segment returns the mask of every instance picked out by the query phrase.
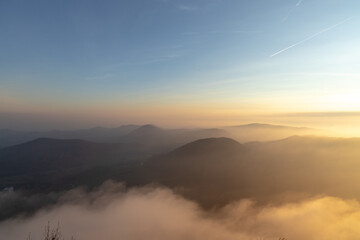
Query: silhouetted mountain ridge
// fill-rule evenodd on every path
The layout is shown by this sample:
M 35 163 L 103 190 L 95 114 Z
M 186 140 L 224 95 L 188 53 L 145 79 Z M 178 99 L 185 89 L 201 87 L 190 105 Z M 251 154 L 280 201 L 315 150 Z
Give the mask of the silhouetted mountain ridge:
M 0 146 L 5 147 L 19 144 L 34 140 L 40 138 L 66 139 L 79 139 L 96 142 L 115 142 L 119 137 L 127 134 L 140 126 L 134 125 L 125 125 L 115 128 L 111 128 L 97 127 L 88 129 L 72 130 L 65 131 L 61 130 L 56 130 L 43 132 L 39 132 L 33 131 L 34 132 L 7 130 L 0 130 Z
M 189 142 L 204 138 L 217 137 L 224 137 L 229 135 L 227 132 L 221 129 L 166 129 L 158 127 L 154 125 L 149 124 L 140 127 L 136 129 L 128 134 L 120 138 L 118 142 L 129 142 L 141 144 L 161 149 L 165 152 L 176 148 Z
M 193 142 L 187 144 L 167 154 L 172 157 L 192 157 L 201 155 L 218 154 L 228 152 L 234 153 L 238 151 L 244 150 L 244 147 L 238 142 L 230 138 L 221 137 L 223 138 L 210 138 L 197 140 Z
M 88 185 L 92 186 L 99 184 L 108 179 L 112 179 L 125 182 L 129 186 L 135 186 L 158 183 L 175 189 L 185 196 L 195 200 L 205 206 L 212 207 L 243 198 L 252 198 L 264 203 L 282 199 L 289 194 L 300 196 L 305 193 L 314 195 L 323 194 L 348 198 L 360 198 L 360 194 L 354 190 L 360 187 L 357 180 L 360 169 L 360 138 L 354 138 L 350 139 L 309 136 L 293 136 L 282 140 L 247 144 L 242 144 L 232 139 L 223 137 L 199 139 L 183 145 L 171 151 L 131 164 L 122 162 L 123 152 L 128 146 L 121 144 L 101 144 L 84 142 L 80 140 L 71 140 L 67 141 L 48 139 L 41 139 L 25 144 L 0 150 L 0 166 L 20 167 L 24 171 L 11 172 L 12 169 L 0 168 L 1 182 L 7 186 L 35 186 L 39 189 L 65 189 L 69 186 Z M 106 165 L 89 165 L 95 158 L 103 162 L 106 157 L 105 153 L 118 160 Z M 35 149 L 55 149 L 46 155 L 49 159 L 43 159 L 43 152 Z M 9 157 L 3 154 L 10 149 L 14 149 L 14 155 Z M 80 165 L 73 164 L 79 162 L 79 155 L 83 160 Z M 83 145 L 87 154 L 81 155 Z M 142 149 L 132 149 L 136 152 L 142 152 Z M 72 147 L 62 146 L 71 143 Z M 59 157 L 66 157 L 70 162 Z M 45 176 L 41 170 L 48 172 Z M 26 148 L 34 150 L 27 152 Z M 55 154 L 54 159 L 50 154 Z
M 229 135 L 225 130 L 219 129 L 166 129 L 155 126 L 155 125 L 148 124 L 143 126 L 133 125 L 125 125 L 115 128 L 110 128 L 98 127 L 87 129 L 67 131 L 63 131 L 57 130 L 45 132 L 26 132 L 7 130 L 0 130 L 0 147 L 5 147 L 19 144 L 34 140 L 38 138 L 69 139 L 80 139 L 93 142 L 114 143 L 133 143 L 161 148 L 163 151 L 173 149 L 186 143 L 202 138 L 227 136 Z
M 46 170 L 65 169 L 73 167 L 76 167 L 87 164 L 93 164 L 97 162 L 105 162 L 111 160 L 108 159 L 110 152 L 115 151 L 118 147 L 117 145 L 113 145 L 94 143 L 81 140 L 64 140 L 44 138 L 41 138 L 19 145 L 6 148 L 0 150 L 0 162 L 2 166 L 1 172 L 9 172 L 7 171 L 15 172 L 19 171 L 20 172 L 24 171 L 28 172 Z
M 263 123 L 249 123 L 251 124 L 246 124 L 242 125 L 232 126 L 234 128 L 258 128 L 275 129 L 285 129 L 302 130 L 312 130 L 312 128 L 302 127 L 298 127 L 282 125 L 269 124 Z
M 277 125 L 261 123 L 253 123 L 249 124 L 228 127 L 225 129 L 228 130 L 236 140 L 243 142 L 263 141 L 263 142 L 283 139 L 295 135 L 322 135 L 325 133 L 318 129 L 309 128 L 305 127 L 300 127 L 281 125 Z

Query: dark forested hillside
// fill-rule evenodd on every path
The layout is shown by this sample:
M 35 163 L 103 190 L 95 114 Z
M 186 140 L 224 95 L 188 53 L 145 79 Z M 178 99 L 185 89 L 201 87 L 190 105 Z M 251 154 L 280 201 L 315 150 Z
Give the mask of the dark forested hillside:
M 310 195 L 329 195 L 348 198 L 360 198 L 360 194 L 357 190 L 360 186 L 359 182 L 360 162 L 360 139 L 352 139 L 316 137 L 292 137 L 278 141 L 261 143 L 241 144 L 229 138 L 210 138 L 193 141 L 167 153 L 160 153 L 151 148 L 129 143 L 115 144 L 92 143 L 80 140 L 66 140 L 40 139 L 16 146 L 0 150 L 0 183 L 2 187 L 14 186 L 16 191 L 20 189 L 39 192 L 44 192 L 64 190 L 79 186 L 96 186 L 109 179 L 125 182 L 129 186 L 138 186 L 155 183 L 167 186 L 207 207 L 222 205 L 241 198 L 247 198 L 256 199 L 258 203 L 264 203 L 275 202 Z

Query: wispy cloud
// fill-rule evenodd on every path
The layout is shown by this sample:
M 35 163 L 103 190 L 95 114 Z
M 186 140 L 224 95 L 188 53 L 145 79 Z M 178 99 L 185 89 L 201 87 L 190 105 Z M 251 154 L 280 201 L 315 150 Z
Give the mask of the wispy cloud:
M 303 0 L 299 0 L 296 5 L 296 7 L 300 6 L 302 4 Z
M 86 77 L 86 80 L 104 80 L 109 79 L 115 77 L 115 75 L 113 74 L 102 74 L 104 75 L 94 76 Z
M 185 5 L 181 5 L 177 7 L 179 8 L 179 9 L 183 11 L 194 11 L 198 9 L 198 8 L 194 6 Z
M 356 73 L 340 72 L 294 72 L 292 73 L 284 73 L 280 74 L 283 75 L 308 76 L 320 76 L 333 77 L 350 78 L 359 78 L 360 80 L 360 73 Z
M 262 31 L 256 30 L 213 30 L 211 31 L 206 31 L 202 32 L 198 31 L 199 32 L 184 32 L 180 35 L 187 36 L 203 35 L 205 34 L 209 35 L 224 34 L 250 34 L 248 35 L 262 33 Z
M 181 35 L 186 36 L 191 36 L 203 34 L 200 32 L 184 32 L 182 33 L 181 34 Z
M 292 12 L 298 7 L 302 4 L 303 0 L 299 0 L 296 4 L 296 5 L 291 8 L 283 19 L 283 21 L 286 21 Z
M 295 113 L 279 114 L 280 116 L 295 117 L 360 117 L 360 112 L 358 111 L 329 111 L 327 112 L 301 112 Z
M 116 72 L 125 67 L 131 65 L 143 65 L 155 63 L 160 62 L 165 62 L 172 61 L 188 55 L 184 52 L 179 51 L 179 52 L 170 53 L 166 53 L 162 55 L 151 56 L 147 57 L 137 57 L 112 64 L 101 67 L 100 68 L 101 71 L 112 72 L 112 73 L 107 73 L 103 75 L 97 76 L 88 77 L 85 79 L 90 80 L 101 80 L 115 77 L 118 75 L 113 73 L 115 71 Z
M 282 53 L 290 49 L 308 41 L 318 36 L 335 28 L 352 19 L 351 17 L 350 17 L 335 24 L 320 31 L 300 41 L 285 48 L 281 50 L 276 52 L 269 57 L 273 57 Z
M 140 62 L 143 64 L 154 63 L 158 62 L 171 61 L 184 56 L 186 54 L 180 53 L 176 54 L 175 52 L 175 54 L 171 54 L 165 55 L 160 56 L 145 60 L 146 61 Z

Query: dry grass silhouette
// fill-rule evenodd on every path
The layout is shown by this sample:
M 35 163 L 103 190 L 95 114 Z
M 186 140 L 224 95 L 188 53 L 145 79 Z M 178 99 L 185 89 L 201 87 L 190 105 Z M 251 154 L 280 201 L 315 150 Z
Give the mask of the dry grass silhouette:
M 42 239 L 40 240 L 64 240 L 66 239 L 62 238 L 60 229 L 60 225 L 59 222 L 55 228 L 52 228 L 50 222 L 48 222 L 46 226 L 44 228 L 44 234 Z M 31 238 L 31 233 L 29 233 L 28 238 L 27 236 L 26 240 L 33 240 L 32 236 Z M 281 237 L 277 240 L 288 240 L 287 238 Z M 257 238 L 257 240 L 266 240 L 263 238 Z M 71 240 L 75 240 L 75 238 L 71 236 Z
M 62 238 L 60 229 L 60 225 L 59 222 L 55 228 L 52 228 L 50 222 L 48 222 L 44 229 L 44 234 L 42 239 L 40 240 L 64 240 L 64 238 Z M 33 240 L 31 236 L 31 234 L 30 232 L 26 240 Z M 71 240 L 75 240 L 72 236 Z

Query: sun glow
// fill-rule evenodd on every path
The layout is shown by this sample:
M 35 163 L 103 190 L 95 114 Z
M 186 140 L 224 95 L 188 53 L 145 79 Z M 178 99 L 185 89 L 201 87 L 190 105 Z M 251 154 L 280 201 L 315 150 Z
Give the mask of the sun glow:
M 358 91 L 352 91 L 352 92 L 336 94 L 327 95 L 322 97 L 321 105 L 322 104 L 334 110 L 349 111 L 354 111 L 359 110 L 360 102 L 360 92 Z

